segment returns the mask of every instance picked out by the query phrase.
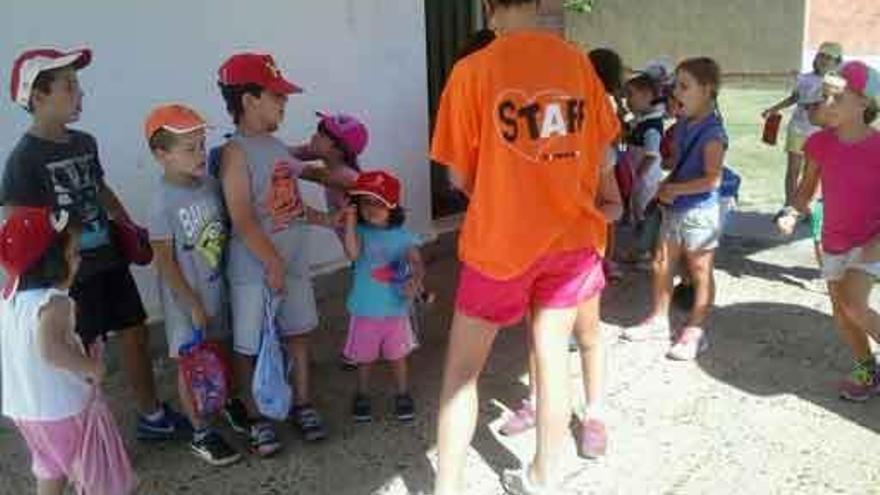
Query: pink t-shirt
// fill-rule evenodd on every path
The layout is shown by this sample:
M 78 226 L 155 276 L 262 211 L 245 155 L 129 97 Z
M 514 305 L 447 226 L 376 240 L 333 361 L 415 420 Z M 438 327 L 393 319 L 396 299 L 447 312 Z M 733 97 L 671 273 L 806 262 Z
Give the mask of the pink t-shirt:
M 822 240 L 824 250 L 832 254 L 840 254 L 869 243 L 880 234 L 880 132 L 874 132 L 867 138 L 857 143 L 843 143 L 832 130 L 824 130 L 810 136 L 804 147 L 806 155 L 819 166 L 824 200 L 824 222 Z

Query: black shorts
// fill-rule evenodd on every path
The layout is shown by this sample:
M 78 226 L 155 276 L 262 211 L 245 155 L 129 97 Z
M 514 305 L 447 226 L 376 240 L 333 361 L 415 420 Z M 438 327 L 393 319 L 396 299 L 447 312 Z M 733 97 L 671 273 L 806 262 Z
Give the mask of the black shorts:
M 71 296 L 77 304 L 76 330 L 84 344 L 88 345 L 112 332 L 116 332 L 143 324 L 147 316 L 137 287 L 127 265 L 121 265 L 98 272 L 76 281 L 70 291 Z

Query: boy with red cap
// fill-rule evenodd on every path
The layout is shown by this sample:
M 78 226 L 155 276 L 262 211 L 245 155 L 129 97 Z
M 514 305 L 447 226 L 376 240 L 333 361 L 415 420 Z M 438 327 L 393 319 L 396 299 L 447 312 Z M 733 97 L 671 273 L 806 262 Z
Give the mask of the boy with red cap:
M 228 111 L 236 126 L 236 132 L 221 149 L 220 174 L 225 198 L 232 225 L 227 270 L 230 285 L 236 371 L 242 384 L 251 382 L 268 297 L 280 297 L 281 301 L 277 318 L 280 331 L 294 366 L 294 407 L 290 414 L 308 442 L 326 437 L 323 421 L 311 402 L 308 349 L 309 335 L 318 325 L 318 317 L 308 258 L 309 224 L 335 227 L 337 219 L 303 204 L 298 181 L 307 167 L 293 156 L 293 150 L 273 135 L 283 121 L 288 95 L 301 93 L 301 89 L 284 78 L 270 54 L 240 53 L 229 58 L 219 69 L 219 85 Z M 252 398 L 245 400 L 247 417 L 240 413 L 236 419 L 239 431 L 250 431 L 252 445 L 262 452 L 270 452 L 262 446 L 280 446 L 271 424 L 260 419 Z
M 197 112 L 183 105 L 170 104 L 156 107 L 145 120 L 145 138 L 154 157 L 162 167 L 163 173 L 150 215 L 149 231 L 160 281 L 160 290 L 165 320 L 166 339 L 171 359 L 178 359 L 180 348 L 193 341 L 195 329 L 208 340 L 218 340 L 226 334 L 225 297 L 221 266 L 227 241 L 227 224 L 219 182 L 205 172 L 205 122 Z M 178 372 L 178 391 L 183 408 L 194 427 L 191 449 L 196 456 L 212 465 L 223 466 L 236 462 L 241 456 L 210 426 L 209 417 L 200 417 L 194 409 L 192 396 L 182 374 Z
M 105 179 L 95 139 L 87 133 L 68 127 L 80 117 L 83 96 L 76 72 L 87 66 L 93 57 L 88 49 L 65 52 L 52 49 L 37 49 L 24 52 L 15 61 L 12 73 L 11 90 L 12 100 L 32 115 L 32 126 L 19 141 L 8 158 L 0 191 L 0 203 L 4 206 L 40 206 L 68 210 L 83 226 L 80 242 L 82 265 L 70 293 L 77 304 L 77 332 L 87 346 L 113 332 L 119 333 L 122 347 L 122 363 L 131 384 L 140 414 L 137 425 L 137 438 L 153 440 L 174 438 L 180 430 L 189 430 L 189 421 L 168 406 L 157 401 L 152 367 L 148 354 L 148 333 L 145 324 L 146 316 L 137 287 L 119 247 L 110 238 L 110 220 L 129 224 L 128 213 Z
M 105 369 L 99 352 L 88 353 L 74 330 L 75 304 L 68 294 L 80 264 L 78 249 L 80 230 L 77 220 L 64 209 L 53 214 L 49 207 L 14 207 L 0 229 L 0 265 L 6 273 L 7 282 L 0 305 L 0 368 L 3 415 L 13 419 L 32 456 L 32 470 L 37 480 L 37 493 L 43 495 L 62 495 L 68 482 L 80 493 L 116 493 L 124 495 L 133 491 L 135 482 L 130 463 L 112 419 L 102 416 L 104 430 L 101 435 L 88 435 L 92 448 L 100 448 L 105 455 L 98 459 L 84 445 L 89 429 L 94 427 L 97 419 L 95 407 L 106 408 L 102 398 L 93 390 L 103 378 Z

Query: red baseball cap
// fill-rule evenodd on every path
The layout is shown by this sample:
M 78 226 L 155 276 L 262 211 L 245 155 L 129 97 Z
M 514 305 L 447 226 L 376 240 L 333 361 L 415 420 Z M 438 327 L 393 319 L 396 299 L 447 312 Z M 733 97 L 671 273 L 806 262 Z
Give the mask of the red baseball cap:
M 0 263 L 7 275 L 7 281 L 2 291 L 2 296 L 5 300 L 16 291 L 20 277 L 37 262 L 39 261 L 56 240 L 58 235 L 67 225 L 69 217 L 67 212 L 63 210 L 58 214 L 53 214 L 50 208 L 42 207 L 15 207 L 0 228 Z
M 290 95 L 304 92 L 301 88 L 284 78 L 271 55 L 252 53 L 241 53 L 232 56 L 223 63 L 218 71 L 220 84 L 231 86 L 254 84 L 274 93 Z
M 84 68 L 90 64 L 92 57 L 91 49 L 84 48 L 72 50 L 65 52 L 50 48 L 28 50 L 19 55 L 14 62 L 10 85 L 10 93 L 13 101 L 28 110 L 32 93 L 33 85 L 39 74 L 43 72 L 68 66 L 72 66 L 77 70 Z
M 392 209 L 398 207 L 400 202 L 401 190 L 401 183 L 395 176 L 385 171 L 379 171 L 361 172 L 354 186 L 348 193 L 353 196 L 364 195 L 379 199 L 387 208 Z

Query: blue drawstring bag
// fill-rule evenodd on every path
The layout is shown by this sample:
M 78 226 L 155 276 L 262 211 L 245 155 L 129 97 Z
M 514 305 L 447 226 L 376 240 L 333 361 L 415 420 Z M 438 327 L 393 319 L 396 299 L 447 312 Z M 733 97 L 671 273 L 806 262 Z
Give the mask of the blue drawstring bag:
M 261 341 L 253 377 L 252 390 L 253 399 L 260 413 L 268 418 L 280 421 L 287 419 L 292 403 L 292 391 L 288 381 L 288 367 L 287 358 L 278 333 L 276 319 L 279 303 L 278 298 L 267 293 L 264 297 L 266 301 L 263 327 L 261 331 Z

